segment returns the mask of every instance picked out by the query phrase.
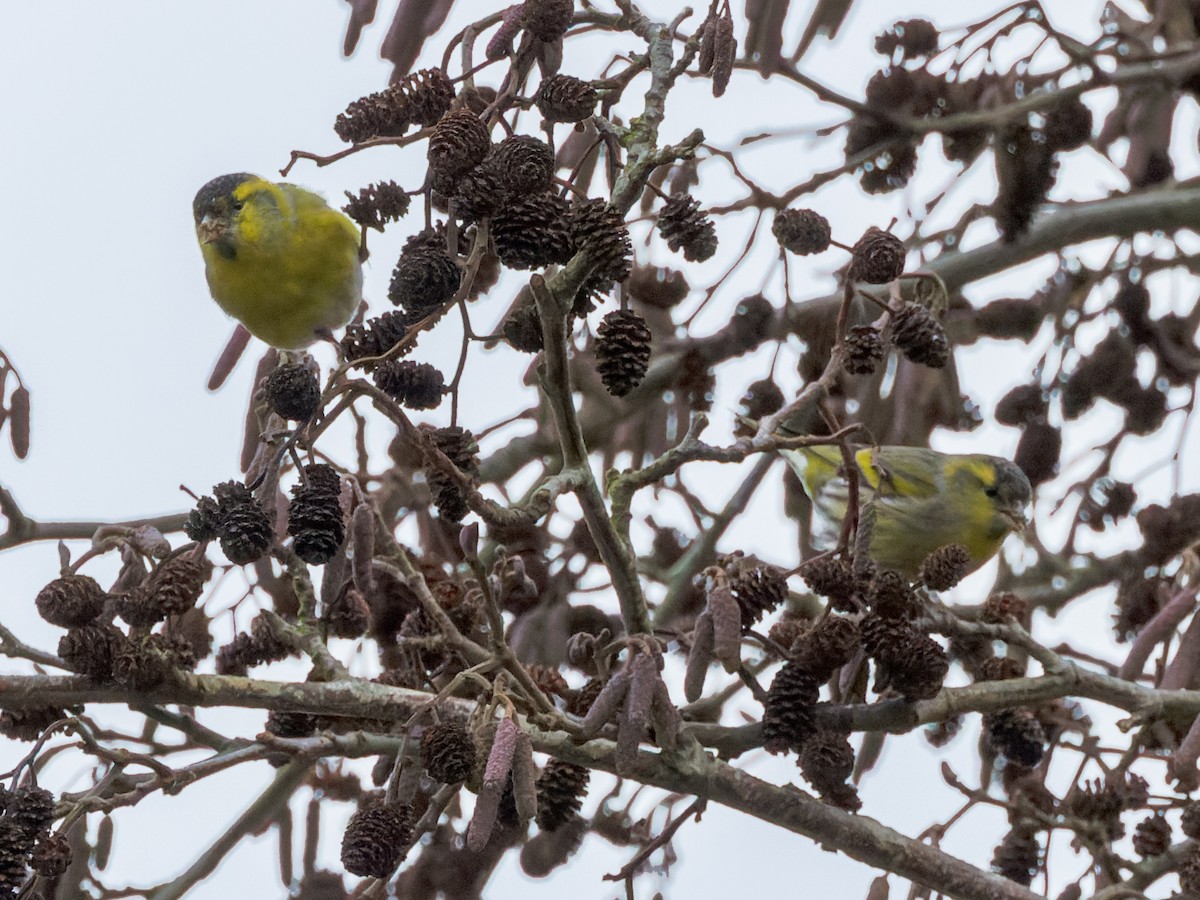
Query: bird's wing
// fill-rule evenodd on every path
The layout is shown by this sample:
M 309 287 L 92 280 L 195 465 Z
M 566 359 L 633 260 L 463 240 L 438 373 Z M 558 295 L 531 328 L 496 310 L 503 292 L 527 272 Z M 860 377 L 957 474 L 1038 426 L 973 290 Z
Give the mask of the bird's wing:
M 925 448 L 887 447 L 883 448 L 861 448 L 855 452 L 862 491 L 872 491 L 881 498 L 898 495 L 916 499 L 930 499 L 939 495 L 944 456 Z M 846 490 L 841 450 L 837 446 L 824 445 L 779 451 L 796 472 L 810 497 L 815 498 L 826 491 L 839 490 L 844 494 Z
M 945 460 L 945 456 L 925 448 L 892 446 L 883 448 L 865 448 L 856 452 L 856 460 L 865 483 L 874 491 L 877 497 L 902 496 L 911 500 L 928 500 L 936 498 L 940 494 Z

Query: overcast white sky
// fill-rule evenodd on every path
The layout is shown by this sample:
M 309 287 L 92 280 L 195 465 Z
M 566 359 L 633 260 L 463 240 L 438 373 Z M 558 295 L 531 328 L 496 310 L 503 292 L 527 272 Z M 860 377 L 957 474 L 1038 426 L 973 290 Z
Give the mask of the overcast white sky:
M 6 195 L 0 218 L 5 286 L 0 296 L 0 341 L 33 392 L 33 447 L 24 463 L 0 447 L 0 481 L 36 519 L 124 519 L 186 509 L 181 482 L 200 492 L 236 475 L 242 420 L 254 364 L 246 359 L 223 391 L 209 395 L 203 384 L 232 327 L 208 296 L 189 214 L 192 195 L 211 176 L 242 170 L 273 177 L 293 149 L 336 150 L 332 121 L 350 100 L 385 85 L 389 68 L 375 53 L 396 2 L 384 2 L 355 59 L 339 55 L 348 6 L 332 0 L 284 3 L 255 0 L 64 2 L 7 5 L 0 17 L 0 119 L 8 124 L 2 151 Z M 669 896 L 702 897 L 736 890 L 782 897 L 803 884 L 814 896 L 861 897 L 875 873 L 798 837 L 713 806 L 701 826 L 684 829 Z M 110 883 L 152 884 L 186 868 L 209 837 L 234 818 L 270 774 L 266 766 L 238 769 L 175 798 L 153 798 L 118 814 Z M 712 143 L 725 147 L 761 129 L 824 126 L 841 120 L 833 108 L 817 108 L 802 90 L 740 72 L 726 100 L 715 106 L 703 82 L 685 86 L 668 106 L 668 141 L 701 124 Z M 863 784 L 864 811 L 911 835 L 956 805 L 953 797 L 930 791 L 941 758 L 913 735 L 888 742 L 887 773 Z M 896 18 L 926 13 L 943 25 L 959 24 L 972 3 L 860 1 L 835 44 L 817 41 L 805 71 L 854 95 L 880 62 L 870 51 L 871 36 Z M 508 860 L 490 897 L 616 897 L 621 890 L 598 879 L 622 866 L 629 853 L 592 838 L 574 864 L 547 883 L 530 882 Z M 31 598 L 58 569 L 54 547 L 46 545 L 0 554 L 4 623 L 30 642 L 53 648 L 59 633 L 34 616 Z M 832 219 L 835 235 L 850 244 L 866 227 L 898 217 L 906 235 L 909 205 L 955 183 L 948 166 L 930 188 L 860 201 L 845 178 L 811 203 Z M 423 154 L 382 149 L 321 169 L 301 162 L 291 178 L 339 202 L 343 192 L 386 177 L 415 187 Z M 272 842 L 262 839 L 242 845 L 191 897 L 282 896 Z M 517 386 L 529 358 L 500 349 L 470 364 L 462 422 L 477 430 L 496 421 L 497 384 Z M 797 140 L 746 157 L 775 187 L 794 183 L 836 161 L 836 141 L 822 151 Z M 1091 197 L 1123 185 L 1116 171 L 1078 154 L 1054 196 Z M 416 222 L 374 240 L 365 294 L 379 310 L 397 248 Z M 790 538 L 759 517 L 731 538 L 781 561 L 790 560 Z M 1078 37 L 1093 37 L 1100 0 L 1050 0 L 1046 8 Z M 800 299 L 827 290 L 840 259 L 816 258 L 793 268 L 793 293 Z M 769 369 L 769 356 L 756 355 L 732 368 L 716 408 L 726 416 L 748 383 Z M 1012 377 L 980 364 L 965 367 L 969 391 L 987 412 Z M 987 427 L 942 445 L 1011 454 L 1016 432 Z M 569 48 L 565 70 L 587 78 L 604 64 L 598 41 Z M 1044 262 L 986 288 L 997 293 L 1029 293 L 1052 271 Z M 1061 623 L 1064 630 L 1086 628 L 1103 645 L 1108 624 L 1093 601 Z M 714 324 L 763 281 L 753 268 L 715 302 Z M 422 346 L 421 358 L 452 366 L 459 338 L 449 330 Z M 251 734 L 261 729 L 262 713 L 207 713 L 224 730 Z M 969 828 L 953 832 L 945 848 L 987 863 Z M 84 773 L 60 762 L 46 776 L 55 790 L 79 788 Z M 780 782 L 797 777 L 791 763 L 769 759 L 755 771 Z M 988 198 L 987 177 L 956 184 L 962 203 Z M 499 8 L 499 3 L 461 0 L 453 22 Z M 485 324 L 502 314 L 518 281 L 498 288 Z M 1006 363 L 1028 369 L 1038 356 L 1032 349 Z M 1000 820 L 981 812 L 971 821 L 997 832 Z M 730 196 L 737 190 L 719 170 L 712 184 Z M 336 840 L 329 840 L 322 863 L 336 869 Z M 0 765 L 25 750 L 0 744 Z M 340 840 L 341 824 L 330 816 L 325 834 Z M 805 16 L 812 2 L 794 2 L 793 21 Z M 655 0 L 651 11 L 674 10 L 677 3 Z M 777 305 L 783 298 L 777 281 L 766 292 Z M 431 65 L 441 46 L 433 44 L 420 65 Z

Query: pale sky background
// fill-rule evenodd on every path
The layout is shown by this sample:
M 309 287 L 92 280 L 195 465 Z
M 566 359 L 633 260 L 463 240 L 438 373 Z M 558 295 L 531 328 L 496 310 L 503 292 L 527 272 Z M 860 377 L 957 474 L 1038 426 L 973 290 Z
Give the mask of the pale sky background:
M 243 415 L 254 364 L 248 357 L 219 394 L 205 392 L 206 377 L 233 326 L 209 299 L 189 214 L 193 193 L 212 176 L 243 169 L 273 178 L 295 147 L 326 153 L 340 148 L 331 123 L 348 102 L 385 84 L 390 66 L 375 55 L 396 3 L 385 0 L 354 59 L 340 54 L 348 6 L 334 1 L 207 0 L 202 3 L 64 1 L 52 4 L 6 4 L 0 18 L 0 118 L 8 124 L 2 151 L 6 198 L 0 217 L 6 287 L 0 295 L 0 340 L 33 393 L 33 441 L 24 463 L 0 446 L 0 480 L 35 519 L 125 519 L 186 509 L 181 482 L 200 493 L 237 474 Z M 706 897 L 730 892 L 791 896 L 799 883 L 815 896 L 860 898 L 876 873 L 808 840 L 712 805 L 701 826 L 687 825 L 675 843 L 681 857 L 665 889 L 668 897 Z M 182 871 L 264 784 L 270 770 L 263 764 L 241 767 L 168 799 L 156 796 L 118 814 L 108 884 L 150 885 Z M 671 98 L 663 139 L 674 140 L 700 124 L 712 144 L 731 148 L 745 134 L 831 125 L 844 118 L 797 87 L 739 72 L 727 97 L 715 104 L 706 81 L 687 83 Z M 920 735 L 889 739 L 882 767 L 863 782 L 864 812 L 912 836 L 959 805 L 941 785 L 939 762 L 971 759 L 977 719 L 949 755 L 931 750 Z M 818 40 L 802 66 L 806 72 L 854 97 L 882 62 L 870 49 L 873 36 L 897 18 L 924 14 L 943 25 L 961 24 L 973 3 L 859 1 L 835 43 Z M 836 238 L 851 244 L 867 226 L 899 218 L 898 233 L 912 233 L 910 208 L 951 185 L 962 205 L 991 197 L 988 169 L 956 183 L 954 166 L 936 165 L 918 188 L 866 199 L 846 177 L 806 202 L 830 217 Z M 623 889 L 599 880 L 625 863 L 633 851 L 591 837 L 573 862 L 542 883 L 524 877 L 510 854 L 487 896 L 617 898 Z M 61 632 L 37 619 L 31 598 L 57 571 L 56 549 L 47 543 L 0 554 L 5 624 L 30 643 L 53 649 Z M 422 175 L 423 148 L 403 152 L 385 147 L 322 169 L 301 161 L 290 177 L 341 204 L 342 193 L 388 177 L 413 188 Z M 190 897 L 281 896 L 273 836 L 244 842 Z M 972 347 L 959 356 L 966 388 L 989 416 L 997 397 L 1031 370 L 1047 340 L 1028 348 Z M 517 391 L 529 357 L 502 348 L 471 357 L 461 421 L 476 431 L 497 421 L 497 385 Z M 837 163 L 840 142 L 795 138 L 745 154 L 749 167 L 779 189 Z M 788 565 L 795 564 L 791 532 L 776 526 L 780 469 L 727 542 Z M 1118 171 L 1084 152 L 1073 154 L 1052 197 L 1086 199 L 1126 187 Z M 1076 604 L 1052 630 L 1113 654 L 1107 596 Z M 712 435 L 718 439 L 746 385 L 769 371 L 770 354 L 760 352 L 723 369 Z M 417 212 L 383 237 L 372 235 L 366 294 L 378 313 L 399 243 L 419 225 Z M 844 257 L 833 252 L 792 266 L 792 291 L 799 300 L 828 291 Z M 759 269 L 752 265 L 714 300 L 702 330 L 718 327 L 742 297 L 759 290 L 772 255 L 768 246 Z M 1001 818 L 979 810 L 943 846 L 986 866 L 992 845 L 973 837 L 976 828 L 999 837 Z M 969 290 L 970 298 L 1030 294 L 1053 270 L 1044 260 Z M 1085 41 L 1096 35 L 1099 0 L 1049 0 L 1045 5 L 1058 24 Z M 939 447 L 1012 454 L 1018 433 L 987 424 L 972 434 L 939 437 Z M 569 45 L 563 71 L 594 77 L 610 53 L 600 39 Z M 459 338 L 450 322 L 422 341 L 417 357 L 453 368 Z M 201 718 L 228 732 L 252 734 L 261 729 L 263 713 L 204 711 Z M 472 310 L 484 328 L 502 315 L 520 281 L 511 277 Z M 1118 459 L 1117 473 L 1130 476 L 1172 452 L 1161 444 L 1144 440 L 1139 451 Z M 334 869 L 347 806 L 328 807 L 322 865 Z M 51 765 L 44 782 L 58 792 L 85 784 L 83 760 Z M 1100 413 L 1085 441 L 1069 433 L 1065 460 L 1078 460 L 1119 421 Z M 1194 105 L 1188 106 L 1177 136 L 1187 154 L 1178 176 L 1196 175 Z M 778 783 L 800 779 L 791 761 L 756 757 L 753 771 Z M 741 195 L 718 161 L 705 168 L 705 185 L 719 199 Z M 714 466 L 689 480 L 713 498 L 738 475 Z M 1156 312 L 1194 300 L 1194 288 L 1173 282 L 1155 296 Z M 501 4 L 462 0 L 444 34 Z M 1168 470 L 1160 469 L 1138 489 L 1142 503 L 1169 495 Z M 695 285 L 727 265 L 732 242 L 717 260 L 688 270 Z M 0 742 L 0 766 L 6 768 L 29 747 Z M 1054 871 L 1075 878 L 1082 861 L 1067 853 Z M 643 7 L 668 17 L 678 4 L 657 0 Z M 780 365 L 784 385 L 795 388 L 794 359 Z M 417 65 L 433 64 L 443 44 L 433 41 Z M 813 3 L 794 2 L 793 32 Z M 103 580 L 113 572 L 107 560 L 85 570 Z M 776 276 L 765 291 L 777 306 L 784 298 Z M 985 591 L 988 574 L 979 574 L 963 590 Z M 684 265 L 656 245 L 654 261 Z M 303 791 L 297 804 L 297 842 L 302 838 Z M 1199 474 L 1193 465 L 1182 484 L 1195 490 Z M 266 678 L 286 677 L 287 667 L 259 670 Z M 638 882 L 638 896 L 651 896 L 652 877 Z M 444 424 L 449 404 L 426 419 Z M 967 763 L 958 773 L 971 783 L 978 778 Z M 1127 527 L 1113 538 L 1124 547 L 1132 537 Z M 1083 255 L 1098 260 L 1106 249 L 1094 246 Z M 26 671 L 16 663 L 0 661 L 4 671 Z

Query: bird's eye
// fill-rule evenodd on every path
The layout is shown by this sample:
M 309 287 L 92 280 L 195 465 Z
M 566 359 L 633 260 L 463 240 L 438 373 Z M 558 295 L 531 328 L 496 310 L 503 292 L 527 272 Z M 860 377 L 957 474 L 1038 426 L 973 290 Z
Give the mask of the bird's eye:
M 235 211 L 241 211 L 244 206 L 244 201 L 236 201 L 232 204 Z
M 999 492 L 996 487 L 985 488 L 985 495 L 990 498 L 996 498 Z

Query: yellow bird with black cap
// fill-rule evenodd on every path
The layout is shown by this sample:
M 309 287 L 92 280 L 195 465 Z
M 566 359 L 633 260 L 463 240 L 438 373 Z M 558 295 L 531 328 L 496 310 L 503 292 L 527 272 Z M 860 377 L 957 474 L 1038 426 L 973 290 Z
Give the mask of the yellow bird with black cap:
M 362 273 L 359 230 L 347 216 L 329 206 L 319 195 L 291 184 L 274 183 L 251 174 L 237 173 L 216 177 L 201 188 L 193 201 L 193 216 L 211 293 L 220 308 L 243 324 L 249 332 L 275 348 L 302 349 L 350 320 L 362 299 Z
M 923 561 L 933 551 L 950 544 L 961 544 L 969 553 L 969 571 L 974 571 L 994 556 L 1010 533 L 1023 531 L 1026 523 L 1025 510 L 1032 498 L 1031 484 L 1021 469 L 1008 459 L 982 454 L 945 454 L 930 449 L 901 446 L 856 448 L 853 455 L 858 471 L 861 510 L 871 504 L 874 520 L 868 551 L 876 563 L 915 579 Z M 836 446 L 824 445 L 779 451 L 799 478 L 818 515 L 818 538 L 835 538 L 848 509 L 849 491 L 841 450 Z

